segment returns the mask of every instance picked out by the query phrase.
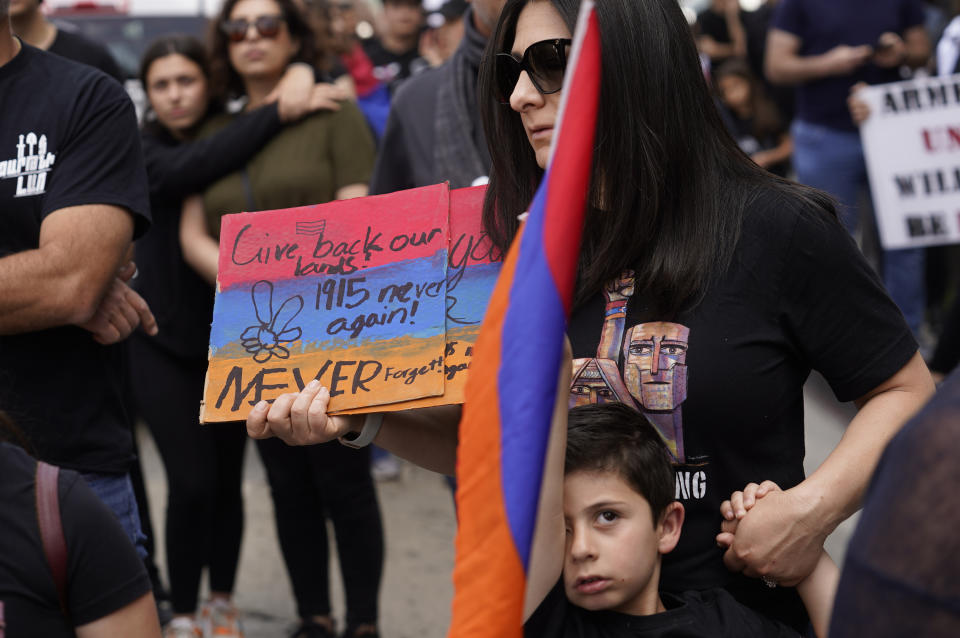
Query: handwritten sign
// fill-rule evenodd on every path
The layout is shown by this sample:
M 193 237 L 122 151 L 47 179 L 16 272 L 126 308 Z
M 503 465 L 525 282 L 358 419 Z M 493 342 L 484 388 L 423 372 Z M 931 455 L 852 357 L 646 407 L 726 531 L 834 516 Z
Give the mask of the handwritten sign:
M 313 378 L 319 379 L 331 392 L 331 411 L 390 404 L 444 394 L 447 310 L 447 279 L 450 197 L 446 184 L 392 194 L 283 210 L 229 215 L 222 218 L 218 279 L 201 422 L 241 421 L 258 401 L 301 389 Z
M 870 106 L 871 115 L 860 128 L 881 241 L 885 248 L 892 249 L 934 245 L 960 242 L 960 75 L 919 79 L 868 87 L 856 94 Z
M 361 413 L 375 411 L 406 409 L 463 403 L 467 373 L 473 353 L 473 346 L 479 334 L 480 327 L 501 266 L 502 254 L 493 244 L 483 229 L 481 214 L 486 185 L 450 191 L 450 231 L 449 260 L 447 268 L 446 337 L 444 355 L 445 390 L 442 396 L 419 399 L 387 406 L 351 410 L 344 413 Z

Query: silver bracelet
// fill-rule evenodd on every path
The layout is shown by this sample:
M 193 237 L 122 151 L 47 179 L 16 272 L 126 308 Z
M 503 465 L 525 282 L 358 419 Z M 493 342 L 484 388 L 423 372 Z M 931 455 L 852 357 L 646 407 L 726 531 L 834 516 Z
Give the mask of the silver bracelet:
M 363 427 L 359 433 L 353 432 L 349 432 L 339 438 L 340 443 L 345 446 L 357 449 L 364 447 L 370 444 L 377 435 L 383 422 L 384 417 L 384 413 L 370 413 L 366 415 Z

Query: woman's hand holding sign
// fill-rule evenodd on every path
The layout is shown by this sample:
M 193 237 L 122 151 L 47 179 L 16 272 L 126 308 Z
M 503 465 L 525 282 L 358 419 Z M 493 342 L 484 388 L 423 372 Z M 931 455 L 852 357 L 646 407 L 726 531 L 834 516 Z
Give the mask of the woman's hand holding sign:
M 328 442 L 338 438 L 352 431 L 361 429 L 365 415 L 343 416 L 331 416 L 326 413 L 330 399 L 329 390 L 321 385 L 319 381 L 313 380 L 299 393 L 287 393 L 280 396 L 271 404 L 264 400 L 259 402 L 251 411 L 246 420 L 248 434 L 253 439 L 279 438 L 289 445 L 310 445 Z

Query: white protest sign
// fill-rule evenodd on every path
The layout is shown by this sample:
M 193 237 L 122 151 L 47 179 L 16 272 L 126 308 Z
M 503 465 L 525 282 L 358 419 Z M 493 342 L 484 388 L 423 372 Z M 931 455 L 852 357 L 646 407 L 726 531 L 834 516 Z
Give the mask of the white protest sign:
M 926 78 L 868 87 L 857 94 L 870 106 L 870 116 L 860 128 L 881 243 L 888 249 L 960 243 L 960 75 Z

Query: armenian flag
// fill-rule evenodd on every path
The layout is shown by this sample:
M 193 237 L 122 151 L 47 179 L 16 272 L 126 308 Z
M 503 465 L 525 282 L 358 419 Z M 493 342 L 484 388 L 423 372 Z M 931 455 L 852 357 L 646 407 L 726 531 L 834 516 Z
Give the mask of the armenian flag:
M 571 308 L 592 160 L 600 84 L 600 50 L 599 31 L 592 2 L 583 2 L 566 75 L 562 101 L 549 166 L 535 196 L 526 221 L 510 249 L 490 301 L 471 364 L 460 431 L 457 471 L 458 532 L 456 541 L 455 592 L 450 638 L 521 638 L 527 569 L 529 564 L 564 337 Z

